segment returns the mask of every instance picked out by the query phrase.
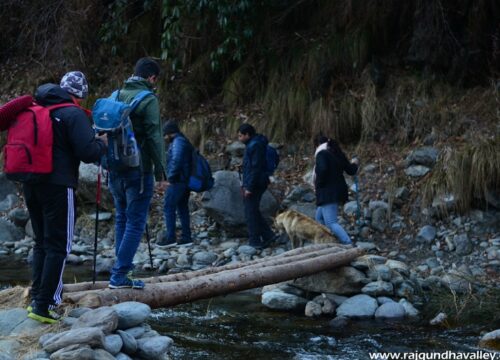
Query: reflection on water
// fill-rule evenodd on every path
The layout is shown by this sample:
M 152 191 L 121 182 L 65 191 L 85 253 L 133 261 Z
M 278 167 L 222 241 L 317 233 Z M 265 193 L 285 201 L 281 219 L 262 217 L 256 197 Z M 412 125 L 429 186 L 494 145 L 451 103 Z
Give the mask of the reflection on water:
M 309 319 L 300 314 L 293 314 L 268 310 L 260 304 L 259 292 L 254 290 L 178 306 L 174 308 L 156 310 L 150 323 L 157 331 L 172 337 L 175 341 L 173 359 L 286 359 L 306 360 L 333 359 L 369 359 L 369 352 L 428 352 L 448 350 L 470 352 L 474 351 L 478 340 L 477 331 L 463 329 L 449 331 L 433 330 L 414 323 L 392 323 L 368 321 L 360 321 L 354 322 L 342 332 L 335 332 L 328 326 L 329 318 Z
M 417 323 L 393 323 L 369 321 L 355 321 L 341 332 L 335 332 L 328 326 L 329 318 L 309 319 L 300 314 L 271 311 L 260 304 L 260 291 L 254 290 L 177 306 L 173 308 L 155 310 L 150 321 L 151 326 L 162 334 L 172 337 L 176 341 L 172 351 L 172 358 L 178 360 L 218 359 L 224 360 L 241 359 L 344 360 L 359 359 L 369 359 L 369 352 L 440 352 L 448 350 L 453 351 L 473 352 L 478 341 L 478 330 L 473 328 L 449 330 L 430 329 Z M 0 260 L 0 288 L 11 285 L 27 285 L 30 277 L 29 266 L 18 259 L 4 259 Z M 68 266 L 65 271 L 65 282 L 92 281 L 92 264 L 76 266 Z M 107 275 L 100 278 L 106 281 Z

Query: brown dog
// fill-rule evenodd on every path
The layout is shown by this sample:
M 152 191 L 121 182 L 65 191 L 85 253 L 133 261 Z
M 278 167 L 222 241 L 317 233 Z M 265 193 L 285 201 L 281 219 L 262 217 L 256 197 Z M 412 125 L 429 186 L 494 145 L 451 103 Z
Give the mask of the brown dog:
M 310 241 L 315 244 L 328 243 L 338 243 L 336 238 L 327 227 L 319 223 L 307 216 L 293 210 L 287 210 L 276 217 L 275 221 L 277 228 L 281 230 L 284 229 L 290 239 L 292 248 L 296 248 L 304 245 L 305 241 Z

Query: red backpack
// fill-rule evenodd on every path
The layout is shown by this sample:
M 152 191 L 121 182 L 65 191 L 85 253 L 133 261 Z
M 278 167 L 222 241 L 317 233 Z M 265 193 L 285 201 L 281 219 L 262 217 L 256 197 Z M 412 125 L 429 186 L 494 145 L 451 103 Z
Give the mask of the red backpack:
M 32 99 L 28 105 L 27 95 L 13 100 L 0 108 L 0 130 L 8 129 L 7 138 L 7 142 L 4 148 L 4 171 L 10 180 L 25 182 L 34 182 L 38 181 L 45 175 L 50 174 L 53 170 L 53 161 L 52 154 L 53 138 L 52 119 L 50 115 L 51 111 L 59 108 L 78 105 L 70 103 L 64 103 L 45 107 L 34 103 Z

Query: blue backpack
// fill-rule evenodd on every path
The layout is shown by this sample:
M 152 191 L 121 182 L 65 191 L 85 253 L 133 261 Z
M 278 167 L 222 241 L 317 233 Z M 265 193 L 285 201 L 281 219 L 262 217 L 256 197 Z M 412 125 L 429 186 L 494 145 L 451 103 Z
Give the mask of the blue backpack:
M 192 152 L 191 172 L 188 183 L 188 188 L 192 191 L 199 192 L 208 191 L 213 187 L 214 183 L 214 179 L 209 165 L 207 160 L 202 156 L 196 148 Z
M 144 98 L 150 95 L 154 95 L 151 91 L 145 90 L 141 91 L 135 96 L 130 104 L 128 104 L 119 100 L 119 89 L 111 94 L 109 98 L 98 99 L 93 107 L 92 114 L 96 131 L 100 133 L 104 132 L 108 134 L 108 149 L 107 154 L 103 157 L 102 162 L 103 167 L 109 170 L 120 171 L 139 167 L 141 164 L 140 150 L 134 135 L 132 123 L 130 119 L 130 115 L 137 107 Z
M 277 149 L 267 144 L 266 149 L 266 172 L 269 176 L 273 175 L 274 172 L 278 166 L 280 159 Z

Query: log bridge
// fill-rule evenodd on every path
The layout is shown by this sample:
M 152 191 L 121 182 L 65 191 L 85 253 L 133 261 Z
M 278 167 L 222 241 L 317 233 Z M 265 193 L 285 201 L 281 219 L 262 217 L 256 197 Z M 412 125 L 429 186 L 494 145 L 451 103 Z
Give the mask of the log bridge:
M 356 258 L 364 253 L 362 249 L 336 244 L 318 244 L 291 250 L 278 255 L 245 262 L 230 264 L 223 266 L 206 268 L 196 271 L 151 277 L 142 279 L 147 285 L 143 290 L 131 289 L 108 289 L 106 281 L 69 284 L 64 286 L 64 302 L 69 305 L 74 305 L 94 308 L 102 306 L 107 306 L 127 301 L 136 301 L 148 304 L 152 309 L 166 307 L 258 287 L 306 276 L 348 264 Z

